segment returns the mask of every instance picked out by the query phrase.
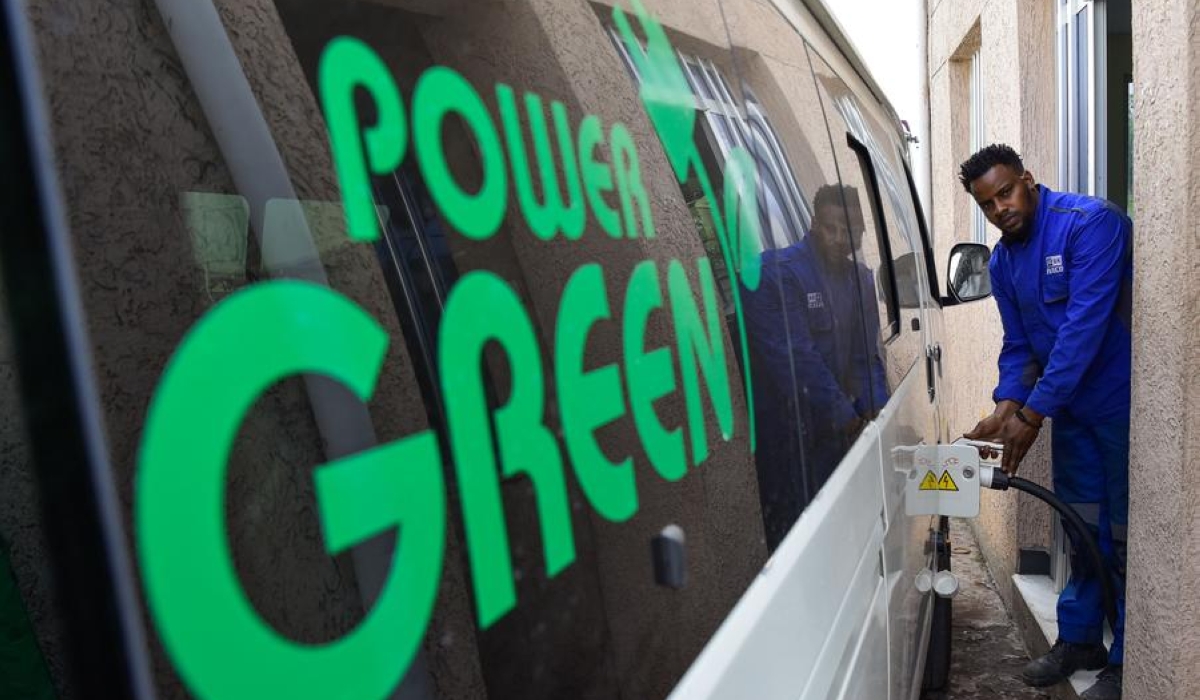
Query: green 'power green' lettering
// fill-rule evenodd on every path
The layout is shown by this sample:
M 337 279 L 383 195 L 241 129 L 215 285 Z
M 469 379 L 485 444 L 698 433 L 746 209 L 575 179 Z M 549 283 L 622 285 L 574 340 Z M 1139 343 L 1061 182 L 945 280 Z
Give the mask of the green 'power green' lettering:
M 445 497 L 437 442 L 427 430 L 317 468 L 316 478 L 318 504 L 327 550 L 333 554 L 389 529 L 399 528 L 393 562 L 379 597 L 363 621 L 343 638 L 321 645 L 299 643 L 283 637 L 261 618 L 240 586 L 225 530 L 225 484 L 229 455 L 243 419 L 261 393 L 284 378 L 304 373 L 324 374 L 345 385 L 364 402 L 372 396 L 388 343 L 384 329 L 350 300 L 327 289 L 302 282 L 278 281 L 254 285 L 223 300 L 189 332 L 170 362 L 151 403 L 139 465 L 135 514 L 137 542 L 148 602 L 168 653 L 196 696 L 233 699 L 274 698 L 385 697 L 401 679 L 419 647 L 436 598 L 444 549 Z
M 485 629 L 515 605 L 516 598 L 509 545 L 498 478 L 526 474 L 533 484 L 541 527 L 547 572 L 553 576 L 575 560 L 575 549 L 561 456 L 556 440 L 544 424 L 544 385 L 541 359 L 534 330 L 518 298 L 509 286 L 490 272 L 478 271 L 465 275 L 452 290 L 443 316 L 439 346 L 439 364 L 448 420 L 450 441 L 458 480 L 479 624 Z M 495 440 L 499 448 L 500 469 L 493 453 L 483 370 L 483 347 L 494 340 L 507 354 L 511 370 L 510 395 L 506 404 L 494 411 Z
M 580 164 L 587 197 L 596 218 L 602 229 L 615 239 L 622 236 L 620 220 L 616 211 L 609 206 L 604 197 L 604 193 L 612 190 L 613 186 L 612 174 L 608 165 L 595 159 L 595 149 L 604 144 L 603 127 L 599 117 L 589 114 L 580 124 L 578 135 Z
M 624 217 L 625 234 L 630 238 L 636 238 L 638 229 L 637 219 L 634 212 L 635 206 L 641 213 L 641 227 L 643 238 L 654 238 L 654 231 L 648 199 L 641 177 L 637 152 L 632 137 L 625 126 L 618 122 L 613 125 L 610 131 L 610 140 L 617 182 L 617 187 Z
M 687 468 L 682 429 L 668 430 L 663 427 L 654 409 L 654 401 L 676 390 L 676 385 L 670 350 L 662 346 L 647 353 L 645 349 L 646 327 L 652 312 L 662 306 L 662 297 L 658 274 L 654 261 L 648 260 L 640 263 L 635 267 L 627 287 L 625 299 L 623 339 L 627 386 L 632 413 L 639 435 L 652 465 L 663 478 L 674 482 L 684 476 Z
M 326 548 L 333 555 L 392 528 L 399 529 L 393 562 L 378 598 L 359 626 L 338 640 L 320 645 L 299 644 L 278 634 L 257 614 L 237 579 L 224 526 L 225 476 L 238 428 L 258 397 L 277 381 L 299 374 L 322 374 L 344 384 L 364 402 L 372 396 L 388 342 L 383 328 L 360 308 L 332 290 L 299 282 L 261 283 L 229 296 L 198 321 L 172 358 L 150 406 L 138 469 L 136 534 L 148 603 L 168 652 L 191 689 L 202 697 L 387 697 L 414 659 L 433 610 L 444 552 L 446 506 L 439 444 L 428 430 L 317 467 L 313 476 Z M 493 273 L 476 270 L 453 287 L 441 321 L 438 362 L 480 626 L 486 629 L 517 603 L 500 482 L 523 474 L 533 483 L 547 573 L 554 577 L 576 557 L 562 452 L 547 424 L 543 363 L 533 325 L 513 289 Z M 632 457 L 609 461 L 594 434 L 623 415 L 626 389 L 634 423 L 653 468 L 666 480 L 682 479 L 689 466 L 684 428 L 665 429 L 653 405 L 682 385 L 693 466 L 709 456 L 701 377 L 723 439 L 732 438 L 734 420 L 721 317 L 709 260 L 697 260 L 703 314 L 680 261 L 669 262 L 667 284 L 680 367 L 676 381 L 668 347 L 646 351 L 646 328 L 663 301 L 658 271 L 650 260 L 635 267 L 625 294 L 623 319 L 625 382 L 616 363 L 586 371 L 587 342 L 599 322 L 612 319 L 601 265 L 583 265 L 564 289 L 556 326 L 554 365 L 564 438 L 580 487 L 601 516 L 621 522 L 638 512 L 638 498 Z M 543 101 L 531 92 L 523 97 L 540 186 L 539 201 L 514 90 L 499 84 L 496 90 L 517 200 L 532 233 L 542 239 L 582 237 L 589 205 L 602 229 L 613 238 L 654 238 L 652 214 L 633 137 L 621 122 L 608 131 L 609 162 L 603 162 L 604 125 L 594 114 L 584 117 L 573 140 L 566 108 L 556 100 L 550 104 L 565 187 L 560 187 Z M 437 65 L 421 75 L 412 97 L 411 138 L 421 174 L 444 219 L 467 238 L 486 239 L 494 234 L 506 216 L 509 171 L 501 138 L 480 94 L 455 70 Z M 761 279 L 755 164 L 749 152 L 737 147 L 725 158 L 723 209 L 693 138 L 697 116 L 683 68 L 662 27 L 632 0 L 646 37 L 644 50 L 622 9 L 612 15 L 642 78 L 641 99 L 679 183 L 695 178 L 711 206 L 724 261 L 736 285 L 755 290 Z M 360 40 L 341 36 L 328 44 L 317 77 L 350 238 L 370 242 L 380 234 L 371 180 L 399 169 L 410 141 L 403 100 L 385 62 Z M 459 118 L 479 148 L 481 183 L 472 193 L 455 179 L 442 144 L 445 121 Z M 504 404 L 492 410 L 485 385 L 484 348 L 494 343 L 508 358 L 510 392 Z M 356 104 L 361 90 L 374 105 L 375 123 L 362 125 Z M 749 352 L 739 294 L 734 293 L 739 342 Z M 744 366 L 747 403 L 753 405 L 749 366 Z M 747 422 L 751 450 L 755 440 L 753 411 Z
M 421 172 L 443 216 L 466 237 L 484 240 L 494 234 L 503 219 L 507 205 L 507 171 L 499 136 L 481 97 L 460 74 L 445 66 L 436 66 L 424 71 L 413 94 L 413 135 Z M 476 140 L 481 158 L 482 186 L 476 194 L 469 194 L 460 187 L 449 167 L 442 144 L 442 129 L 445 117 L 456 112 Z
M 577 269 L 568 282 L 561 298 L 555 338 L 555 369 L 564 435 L 569 455 L 580 484 L 593 507 L 604 517 L 617 522 L 626 520 L 637 511 L 638 501 L 631 457 L 615 464 L 607 459 L 594 437 L 595 430 L 619 418 L 625 412 L 619 368 L 613 363 L 590 371 L 584 371 L 587 339 L 596 322 L 611 318 L 602 270 L 598 264 L 588 264 Z
M 576 240 L 581 237 L 586 219 L 586 209 L 580 189 L 579 173 L 574 152 L 574 145 L 565 107 L 556 100 L 551 105 L 563 166 L 562 170 L 567 190 L 567 203 L 563 199 L 556 174 L 555 165 L 541 98 L 536 93 L 526 92 L 525 103 L 541 182 L 544 204 L 538 202 L 532 186 L 533 178 L 523 140 L 518 110 L 513 89 L 501 83 L 496 89 L 518 200 L 525 218 L 534 234 L 544 240 L 550 240 L 560 229 L 568 239 Z
M 359 40 L 348 37 L 338 37 L 331 42 L 322 54 L 318 77 L 319 89 L 330 138 L 331 149 L 344 203 L 348 234 L 353 240 L 372 241 L 378 237 L 377 215 L 371 190 L 370 175 L 388 175 L 401 164 L 406 150 L 407 127 L 401 95 L 385 64 L 373 50 Z M 358 117 L 355 105 L 355 90 L 362 87 L 373 98 L 377 113 L 376 124 L 360 134 Z
M 692 465 L 698 465 L 704 462 L 708 455 L 704 413 L 701 404 L 699 376 L 703 375 L 723 439 L 728 440 L 732 437 L 733 414 L 720 320 L 721 316 L 717 303 L 711 268 L 706 257 L 697 260 L 701 290 L 707 323 L 707 333 L 682 263 L 674 259 L 670 262 L 668 272 L 668 288 L 676 331 L 682 381 L 692 445 Z
M 725 182 L 725 213 L 730 256 L 735 264 L 742 284 L 749 290 L 757 290 L 761 280 L 762 239 L 757 207 L 757 171 L 753 157 L 746 149 L 736 148 L 730 152 L 726 163 Z

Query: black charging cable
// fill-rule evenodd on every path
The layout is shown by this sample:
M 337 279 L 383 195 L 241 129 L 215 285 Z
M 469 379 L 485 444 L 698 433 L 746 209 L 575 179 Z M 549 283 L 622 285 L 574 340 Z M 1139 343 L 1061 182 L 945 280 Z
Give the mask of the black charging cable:
M 1096 538 L 1092 536 L 1086 524 L 1078 513 L 1049 490 L 1029 480 L 1014 476 L 1009 476 L 996 467 L 991 476 L 990 488 L 997 490 L 1015 489 L 1029 494 L 1048 504 L 1062 515 L 1070 538 L 1077 551 L 1082 547 L 1096 569 L 1100 574 L 1104 611 L 1112 629 L 1116 629 L 1118 613 L 1112 576 L 1099 548 Z

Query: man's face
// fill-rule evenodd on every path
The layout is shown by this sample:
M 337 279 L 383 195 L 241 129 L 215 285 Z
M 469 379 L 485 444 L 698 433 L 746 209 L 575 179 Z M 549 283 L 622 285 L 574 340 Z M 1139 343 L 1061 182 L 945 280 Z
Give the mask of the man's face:
M 829 204 L 819 206 L 815 214 L 811 233 L 822 256 L 831 261 L 850 259 L 854 250 L 860 248 L 864 226 L 861 213 L 855 209 L 850 216 L 849 228 L 846 214 L 840 206 Z
M 1035 215 L 1037 204 L 1037 189 L 1032 175 L 1028 170 L 1020 174 L 1007 165 L 996 165 L 970 183 L 973 197 L 988 220 L 1005 234 L 1022 236 L 1027 233 Z

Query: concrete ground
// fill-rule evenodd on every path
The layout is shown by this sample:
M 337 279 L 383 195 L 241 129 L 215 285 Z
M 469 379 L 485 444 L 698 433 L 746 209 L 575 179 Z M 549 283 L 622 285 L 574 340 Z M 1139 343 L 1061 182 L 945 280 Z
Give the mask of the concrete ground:
M 1050 699 L 1051 695 L 1024 685 L 1018 675 L 1028 658 L 1017 629 L 998 595 L 979 549 L 965 521 L 951 518 L 951 541 L 953 548 L 953 569 L 960 582 L 960 590 L 953 603 L 953 646 L 949 688 L 942 692 L 925 694 L 922 700 L 1017 700 Z

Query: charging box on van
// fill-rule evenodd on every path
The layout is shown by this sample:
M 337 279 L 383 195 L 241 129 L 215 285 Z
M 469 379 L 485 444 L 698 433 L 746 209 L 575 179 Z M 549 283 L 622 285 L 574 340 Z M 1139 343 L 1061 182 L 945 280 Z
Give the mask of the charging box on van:
M 935 515 L 970 518 L 976 517 L 980 510 L 980 458 L 977 448 L 967 445 L 956 444 L 952 445 L 923 445 L 913 448 L 912 460 L 907 479 L 906 513 L 910 516 Z

